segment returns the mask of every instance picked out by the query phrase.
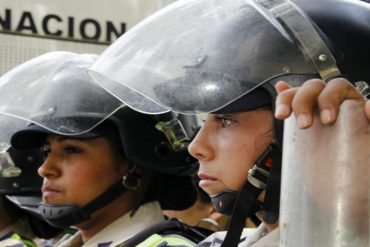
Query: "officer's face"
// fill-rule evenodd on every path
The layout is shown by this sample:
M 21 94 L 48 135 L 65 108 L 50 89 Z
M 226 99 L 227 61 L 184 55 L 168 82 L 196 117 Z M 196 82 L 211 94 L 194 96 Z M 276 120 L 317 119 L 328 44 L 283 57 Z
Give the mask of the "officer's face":
M 239 191 L 246 180 L 248 171 L 259 157 L 272 141 L 273 137 L 272 124 L 273 123 L 271 110 L 261 109 L 256 110 L 230 114 L 209 114 L 203 126 L 189 147 L 190 153 L 200 161 L 200 168 L 198 174 L 201 179 L 199 185 L 210 195 L 219 193 L 227 189 Z
M 125 163 L 121 161 L 122 164 L 117 164 L 118 160 L 115 157 L 110 145 L 106 139 L 102 138 L 98 138 L 86 140 L 68 139 L 53 135 L 49 135 L 43 148 L 47 155 L 46 159 L 38 171 L 40 175 L 44 178 L 44 184 L 42 188 L 43 196 L 43 201 L 49 204 L 73 204 L 79 206 L 84 206 L 89 202 L 108 189 L 112 184 L 121 179 L 127 167 Z

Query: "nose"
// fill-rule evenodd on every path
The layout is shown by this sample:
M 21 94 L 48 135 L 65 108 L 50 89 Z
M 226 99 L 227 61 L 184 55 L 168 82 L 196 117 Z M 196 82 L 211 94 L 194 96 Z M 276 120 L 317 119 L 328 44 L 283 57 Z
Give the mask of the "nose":
M 38 173 L 41 177 L 50 179 L 51 178 L 55 178 L 59 176 L 60 176 L 60 171 L 57 166 L 56 164 L 57 160 L 53 157 L 51 153 L 45 158 L 45 159 L 43 163 L 38 169 Z
M 214 156 L 214 150 L 212 147 L 212 145 L 210 133 L 208 133 L 206 124 L 204 124 L 190 144 L 188 148 L 189 153 L 198 160 L 201 161 L 211 160 Z

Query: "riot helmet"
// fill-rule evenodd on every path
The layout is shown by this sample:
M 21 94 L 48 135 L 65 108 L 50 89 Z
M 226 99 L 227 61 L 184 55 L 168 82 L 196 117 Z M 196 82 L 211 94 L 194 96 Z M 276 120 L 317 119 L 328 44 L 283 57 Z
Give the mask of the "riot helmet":
M 0 194 L 5 196 L 8 200 L 13 201 L 15 206 L 24 210 L 34 215 L 39 215 L 37 207 L 39 202 L 41 202 L 41 194 L 42 178 L 38 175 L 37 170 L 43 161 L 43 156 L 41 150 L 37 149 L 32 149 L 24 151 L 20 151 L 10 148 L 5 152 L 0 153 L 1 163 L 0 190 Z
M 161 10 L 143 21 L 124 35 L 104 52 L 90 70 L 90 74 L 100 85 L 127 104 L 143 112 L 153 113 L 153 106 L 162 107 L 160 111 L 171 110 L 184 113 L 226 112 L 234 110 L 250 110 L 270 103 L 273 109 L 276 96 L 273 87 L 278 80 L 285 80 L 293 86 L 298 86 L 308 79 L 321 78 L 326 81 L 342 75 L 353 81 L 370 81 L 369 62 L 370 48 L 368 44 L 370 40 L 370 6 L 363 2 L 351 0 L 317 0 L 312 1 L 296 0 L 204 1 L 190 0 L 176 2 Z M 272 170 L 262 176 L 267 184 L 265 204 L 278 204 L 279 196 L 282 134 L 283 130 L 281 122 L 274 120 L 276 139 L 271 151 L 267 150 L 256 163 L 264 163 L 266 156 L 273 156 Z M 130 88 L 133 92 L 132 98 L 121 95 L 122 88 Z M 139 96 L 152 101 L 150 107 L 145 104 L 137 104 Z M 272 206 L 272 215 L 270 222 L 277 220 L 278 206 Z M 235 194 L 230 198 L 242 198 L 244 192 Z M 243 206 L 239 200 L 239 204 L 233 206 L 242 212 Z M 239 238 L 236 233 L 231 233 L 237 242 Z
M 42 184 L 42 179 L 37 173 L 38 167 L 42 164 L 43 160 L 43 156 L 41 151 L 37 149 L 24 151 L 18 151 L 13 148 L 9 148 L 6 152 L 0 153 L 0 160 L 1 158 L 0 169 L 1 173 L 0 180 L 0 194 L 25 194 L 40 193 L 40 189 Z
M 6 129 L 11 134 L 11 143 L 14 148 L 21 150 L 39 147 L 43 145 L 47 135 L 54 134 L 70 138 L 76 138 L 80 139 L 110 136 L 121 150 L 117 151 L 132 165 L 122 181 L 118 181 L 103 194 L 82 208 L 72 205 L 50 205 L 41 203 L 39 208 L 44 219 L 52 225 L 63 227 L 77 224 L 89 218 L 91 213 L 104 206 L 122 194 L 126 189 L 137 189 L 140 178 L 142 183 L 146 185 L 144 194 L 153 194 L 151 199 L 159 200 L 163 208 L 172 209 L 182 209 L 191 206 L 195 199 L 196 194 L 189 174 L 197 167 L 197 162 L 188 153 L 185 147 L 188 139 L 180 122 L 161 116 L 147 116 L 130 109 L 108 93 L 91 80 L 87 73 L 87 69 L 95 60 L 97 56 L 85 54 L 81 55 L 68 52 L 51 52 L 30 60 L 4 75 L 0 80 L 1 93 L 6 94 L 15 89 L 17 98 L 11 103 L 3 103 L 0 112 L 7 118 L 9 123 L 23 120 L 23 127 L 16 130 L 10 127 Z M 27 77 L 34 65 L 38 65 L 35 70 L 36 76 Z M 183 200 L 179 200 L 178 193 L 184 193 Z M 177 139 L 178 135 L 182 137 L 180 146 Z M 162 190 L 166 190 L 167 195 L 162 195 Z M 145 202 L 146 198 L 138 198 Z

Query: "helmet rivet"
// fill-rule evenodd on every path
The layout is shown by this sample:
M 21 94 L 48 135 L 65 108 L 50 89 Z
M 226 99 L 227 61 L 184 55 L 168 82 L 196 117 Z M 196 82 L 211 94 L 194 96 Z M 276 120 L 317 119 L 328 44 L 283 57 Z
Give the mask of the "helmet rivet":
M 223 206 L 223 201 L 219 201 L 218 204 L 218 205 L 221 209 Z
M 17 182 L 13 182 L 12 184 L 13 188 L 19 188 L 19 184 Z
M 322 53 L 319 57 L 319 59 L 320 61 L 325 62 L 327 59 L 327 55 L 323 54 Z
M 34 158 L 31 156 L 27 156 L 27 162 L 31 162 L 30 163 L 34 161 Z
M 292 71 L 290 67 L 286 66 L 285 66 L 282 68 L 284 74 L 285 73 L 291 73 Z
M 50 113 L 57 111 L 56 110 L 56 108 L 54 107 L 50 107 L 50 109 L 49 107 L 47 111 Z

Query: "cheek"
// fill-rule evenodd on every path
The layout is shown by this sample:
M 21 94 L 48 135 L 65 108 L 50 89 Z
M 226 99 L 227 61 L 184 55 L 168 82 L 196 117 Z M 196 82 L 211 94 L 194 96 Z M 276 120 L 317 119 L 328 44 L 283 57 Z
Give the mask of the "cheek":
M 272 135 L 266 135 L 250 133 L 248 135 L 242 134 L 235 138 L 235 136 L 232 143 L 225 143 L 224 148 L 228 147 L 227 155 L 224 156 L 224 167 L 222 172 L 224 179 L 223 179 L 225 186 L 229 188 L 235 190 L 240 190 L 242 186 L 243 186 L 247 179 L 248 171 L 253 167 L 255 163 L 265 150 L 272 141 Z M 248 133 L 246 130 L 245 133 Z
M 107 165 L 102 164 L 98 164 L 88 163 L 90 164 L 79 165 L 81 166 L 70 167 L 65 173 L 65 182 L 66 194 L 71 201 L 80 206 L 84 206 L 85 205 L 108 189 L 111 185 L 117 181 L 120 175 L 118 173 L 114 168 Z
M 251 143 L 243 141 L 239 141 L 239 145 L 233 145 L 229 144 L 229 149 L 228 154 L 224 156 L 223 167 L 221 172 L 222 176 L 222 180 L 226 187 L 233 190 L 240 190 L 247 178 L 248 171 L 252 167 L 255 160 L 255 147 Z
M 236 190 L 240 190 L 242 186 L 243 186 L 247 179 L 247 175 L 249 170 L 252 166 L 253 162 L 245 160 L 238 160 L 233 162 L 233 167 L 227 172 L 227 176 L 225 182 L 226 183 L 228 188 Z

